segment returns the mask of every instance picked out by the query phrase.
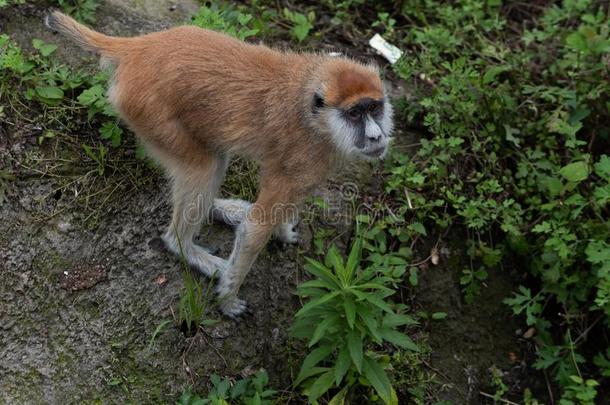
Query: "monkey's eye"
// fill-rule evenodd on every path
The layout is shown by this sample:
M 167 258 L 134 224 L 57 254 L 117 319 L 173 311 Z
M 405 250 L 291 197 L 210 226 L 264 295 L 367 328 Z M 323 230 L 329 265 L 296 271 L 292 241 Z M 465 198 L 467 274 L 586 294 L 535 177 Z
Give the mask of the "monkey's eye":
M 378 103 L 373 103 L 368 106 L 368 113 L 372 115 L 377 115 L 375 114 L 379 113 L 381 105 Z
M 355 121 L 359 120 L 361 117 L 361 113 L 358 109 L 354 108 L 353 108 L 345 112 L 349 120 Z

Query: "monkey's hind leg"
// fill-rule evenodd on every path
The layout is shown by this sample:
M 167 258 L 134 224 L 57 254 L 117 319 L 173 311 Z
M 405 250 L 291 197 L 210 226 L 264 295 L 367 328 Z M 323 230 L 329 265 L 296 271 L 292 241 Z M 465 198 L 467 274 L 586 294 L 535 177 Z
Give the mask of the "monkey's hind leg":
M 245 221 L 252 204 L 246 201 L 239 199 L 223 199 L 215 198 L 212 210 L 212 218 L 216 221 L 221 221 L 231 226 L 236 227 L 240 224 Z M 293 244 L 298 243 L 299 235 L 297 227 L 298 223 L 298 214 L 295 209 L 295 212 L 289 214 L 285 221 L 274 228 L 273 235 L 274 237 L 284 243 Z
M 226 260 L 213 255 L 200 246 L 196 245 L 193 239 L 200 230 L 203 223 L 208 221 L 212 204 L 216 193 L 222 180 L 226 166 L 225 159 L 211 156 L 210 158 L 196 167 L 170 167 L 170 174 L 173 181 L 172 185 L 173 195 L 173 208 L 172 221 L 163 237 L 165 243 L 169 250 L 178 255 L 183 255 L 187 262 L 207 276 L 211 277 L 225 270 L 227 266 Z

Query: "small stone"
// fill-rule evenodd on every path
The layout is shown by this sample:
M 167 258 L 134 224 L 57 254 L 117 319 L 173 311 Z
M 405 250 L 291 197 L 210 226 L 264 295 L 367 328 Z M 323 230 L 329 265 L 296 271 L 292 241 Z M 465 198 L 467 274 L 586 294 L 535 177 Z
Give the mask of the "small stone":
M 530 339 L 535 335 L 536 331 L 537 330 L 533 327 L 531 327 L 523 334 L 523 338 L 526 339 Z
M 153 280 L 156 285 L 161 286 L 167 283 L 167 278 L 164 273 L 161 273 Z
M 430 253 L 431 261 L 434 266 L 438 265 L 440 259 L 438 250 L 435 246 L 434 248 L 432 248 Z
M 72 224 L 71 224 L 68 222 L 67 222 L 61 221 L 63 222 L 59 222 L 57 225 L 58 230 L 63 233 L 66 233 L 72 230 L 73 228 Z
M 279 339 L 280 332 L 278 328 L 274 328 L 271 333 L 272 337 L 273 340 L 276 341 Z

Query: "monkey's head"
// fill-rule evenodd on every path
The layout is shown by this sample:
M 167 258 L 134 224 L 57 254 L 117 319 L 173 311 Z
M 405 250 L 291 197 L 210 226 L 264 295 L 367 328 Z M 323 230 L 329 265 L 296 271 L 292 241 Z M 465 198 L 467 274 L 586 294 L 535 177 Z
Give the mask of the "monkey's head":
M 321 67 L 321 82 L 317 84 L 313 92 L 312 111 L 318 126 L 326 130 L 330 135 L 334 144 L 341 153 L 349 157 L 359 156 L 371 160 L 381 158 L 387 153 L 393 128 L 393 109 L 385 93 L 383 84 L 376 68 L 359 64 L 345 59 L 328 59 Z

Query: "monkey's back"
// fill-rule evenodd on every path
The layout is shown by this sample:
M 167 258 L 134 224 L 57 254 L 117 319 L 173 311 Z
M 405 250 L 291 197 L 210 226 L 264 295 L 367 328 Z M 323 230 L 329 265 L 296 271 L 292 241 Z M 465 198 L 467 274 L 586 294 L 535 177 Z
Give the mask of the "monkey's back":
M 319 57 L 280 52 L 261 46 L 248 44 L 222 34 L 194 27 L 181 27 L 133 38 L 124 47 L 128 48 L 118 57 L 115 75 L 109 93 L 110 100 L 136 133 L 155 148 L 182 158 L 187 158 L 200 149 L 217 152 L 243 154 L 262 160 L 271 154 L 286 153 L 295 142 L 307 142 L 299 127 L 303 88 L 307 74 L 314 69 Z M 293 133 L 295 137 L 287 137 L 286 133 Z

